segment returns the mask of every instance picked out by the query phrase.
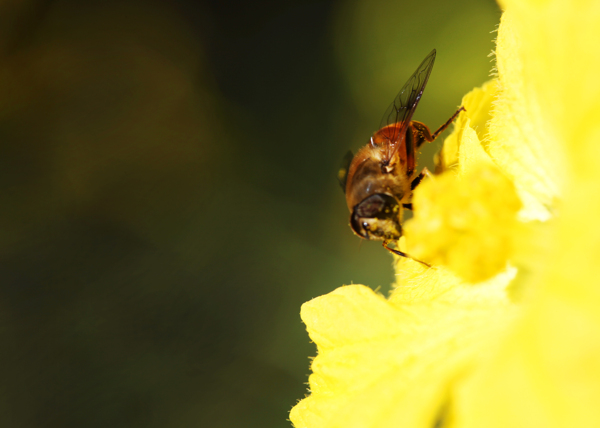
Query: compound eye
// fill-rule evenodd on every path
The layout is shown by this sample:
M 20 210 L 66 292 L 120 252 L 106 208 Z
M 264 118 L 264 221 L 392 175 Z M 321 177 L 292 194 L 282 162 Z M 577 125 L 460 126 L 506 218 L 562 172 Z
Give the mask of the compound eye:
M 355 208 L 355 214 L 362 218 L 376 218 L 381 219 L 397 217 L 400 209 L 399 205 L 395 198 L 386 194 L 374 194 L 360 202 Z
M 350 218 L 350 224 L 351 228 L 355 234 L 365 239 L 369 239 L 369 227 L 368 222 L 364 221 L 357 214 L 356 210 L 354 210 Z

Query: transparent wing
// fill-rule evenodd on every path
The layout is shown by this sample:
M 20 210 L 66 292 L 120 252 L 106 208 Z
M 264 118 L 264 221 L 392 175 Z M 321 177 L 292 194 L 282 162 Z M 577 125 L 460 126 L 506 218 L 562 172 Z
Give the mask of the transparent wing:
M 403 126 L 391 126 L 383 130 L 383 135 L 392 143 L 396 142 L 405 131 L 421 98 L 433 67 L 436 55 L 435 48 L 422 62 L 414 73 L 402 88 L 392 103 L 386 111 L 383 117 L 380 125 L 380 129 L 384 128 L 389 125 L 399 123 Z
M 340 167 L 338 171 L 338 180 L 343 191 L 346 192 L 346 186 L 349 169 L 351 162 L 354 156 L 352 151 L 348 151 L 345 155 L 341 162 Z

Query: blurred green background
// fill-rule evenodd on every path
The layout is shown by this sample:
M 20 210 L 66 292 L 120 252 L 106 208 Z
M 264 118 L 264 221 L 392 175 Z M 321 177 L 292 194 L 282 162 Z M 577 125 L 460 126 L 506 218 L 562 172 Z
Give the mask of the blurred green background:
M 435 129 L 453 113 L 466 92 L 488 79 L 493 35 L 501 13 L 492 0 L 443 1 L 329 0 L 325 1 L 141 0 L 134 1 L 0 0 L 0 332 L 0 427 L 289 427 L 288 411 L 306 392 L 309 358 L 316 353 L 298 316 L 301 303 L 348 283 L 365 283 L 386 293 L 393 278 L 390 255 L 376 243 L 363 243 L 350 232 L 344 198 L 335 178 L 344 151 L 361 146 L 378 127 L 383 112 L 426 54 L 435 47 L 439 52 L 430 82 L 415 117 Z M 427 146 L 421 157 L 429 160 L 441 142 Z

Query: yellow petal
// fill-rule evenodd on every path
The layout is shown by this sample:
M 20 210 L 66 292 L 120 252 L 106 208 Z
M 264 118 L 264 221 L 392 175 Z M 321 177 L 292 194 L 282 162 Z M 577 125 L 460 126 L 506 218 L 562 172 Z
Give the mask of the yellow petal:
M 506 297 L 505 288 L 515 272 L 507 272 L 491 281 L 478 286 L 454 287 L 425 302 L 405 303 L 387 300 L 367 287 L 359 285 L 345 286 L 303 305 L 301 316 L 319 352 L 312 365 L 313 374 L 309 378 L 311 395 L 296 405 L 290 415 L 295 427 L 360 428 L 379 428 L 432 426 L 446 405 L 450 385 L 490 343 L 488 339 L 509 326 L 513 313 L 512 306 Z
M 495 102 L 498 90 L 498 83 L 495 79 L 486 83 L 480 88 L 476 88 L 466 95 L 463 99 L 462 105 L 468 109 L 466 114 L 471 121 L 471 127 L 477 132 L 477 136 L 484 146 L 488 143 L 488 123 L 492 117 L 491 115 L 493 103 Z
M 467 125 L 476 133 L 478 140 L 485 144 L 488 138 L 488 129 L 487 123 L 491 117 L 490 115 L 493 102 L 496 96 L 497 90 L 497 82 L 494 80 L 485 84 L 480 88 L 476 88 L 462 98 L 461 106 L 465 107 L 466 111 L 460 114 L 455 123 L 453 132 L 444 142 L 443 148 L 441 153 L 440 160 L 443 170 L 451 168 L 457 167 L 459 163 L 459 153 L 462 137 Z
M 551 213 L 549 209 L 560 194 L 559 190 L 564 172 L 560 143 L 552 130 L 553 126 L 543 117 L 538 100 L 532 97 L 531 91 L 526 82 L 522 44 L 512 29 L 513 23 L 509 13 L 502 16 L 502 28 L 498 35 L 496 52 L 499 88 L 497 99 L 494 105 L 493 117 L 489 124 L 489 143 L 486 150 L 498 166 L 514 183 L 525 206 L 521 216 L 525 219 L 547 220 Z
M 466 119 L 461 132 L 460 137 L 461 141 L 459 151 L 459 167 L 460 175 L 464 177 L 473 171 L 482 167 L 493 169 L 493 163 L 490 157 L 484 150 L 477 133 L 471 126 L 471 119 Z

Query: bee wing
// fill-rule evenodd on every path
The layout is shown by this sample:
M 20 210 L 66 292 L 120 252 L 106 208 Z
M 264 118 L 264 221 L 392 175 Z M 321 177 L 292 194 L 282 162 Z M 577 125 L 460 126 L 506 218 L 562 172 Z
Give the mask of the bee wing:
M 338 171 L 338 180 L 343 191 L 346 192 L 346 188 L 347 178 L 349 170 L 350 165 L 354 156 L 352 151 L 348 151 L 345 155 L 341 162 L 340 167 Z
M 414 73 L 402 88 L 392 103 L 386 111 L 383 117 L 380 125 L 380 129 L 400 122 L 403 126 L 395 127 L 389 127 L 384 130 L 383 135 L 392 145 L 398 141 L 406 131 L 415 110 L 421 98 L 433 67 L 436 55 L 435 48 L 422 62 Z M 396 148 L 389 156 L 388 160 L 392 158 Z

